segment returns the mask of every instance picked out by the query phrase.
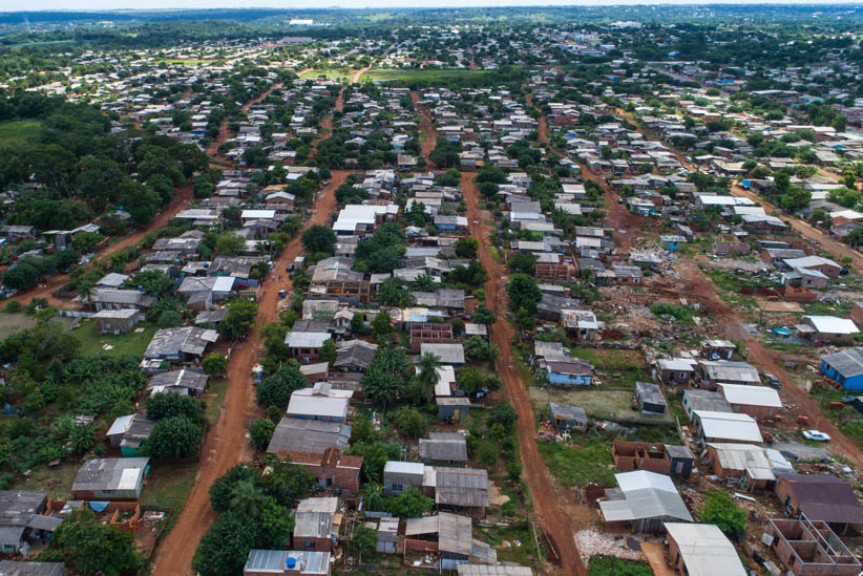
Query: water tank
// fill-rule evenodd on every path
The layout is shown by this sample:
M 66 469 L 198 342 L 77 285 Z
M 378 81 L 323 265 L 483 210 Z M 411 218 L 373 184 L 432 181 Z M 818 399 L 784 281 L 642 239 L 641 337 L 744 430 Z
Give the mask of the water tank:
M 297 562 L 297 558 L 293 556 L 289 556 L 286 561 L 286 566 L 287 568 L 292 570 L 296 568 Z

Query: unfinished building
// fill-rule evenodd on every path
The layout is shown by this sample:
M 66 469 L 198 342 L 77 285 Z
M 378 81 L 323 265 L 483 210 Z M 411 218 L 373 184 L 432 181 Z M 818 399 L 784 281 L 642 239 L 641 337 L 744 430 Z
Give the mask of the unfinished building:
M 857 576 L 861 571 L 861 563 L 824 521 L 808 521 L 805 516 L 798 519 L 779 519 L 770 521 L 770 528 L 773 539 L 771 546 L 788 572 L 796 576 Z
M 614 440 L 612 454 L 616 468 L 621 471 L 645 470 L 662 474 L 676 474 L 687 475 L 691 473 L 694 463 L 694 455 L 689 448 L 682 446 L 676 446 Z

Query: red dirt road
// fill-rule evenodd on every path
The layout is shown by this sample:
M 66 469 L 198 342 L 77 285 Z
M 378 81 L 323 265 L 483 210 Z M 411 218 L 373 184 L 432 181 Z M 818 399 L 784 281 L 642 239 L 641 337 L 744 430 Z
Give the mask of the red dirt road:
M 479 207 L 479 191 L 474 181 L 475 173 L 462 172 L 461 187 L 467 206 L 467 213 L 472 237 L 480 244 L 479 259 L 489 274 L 490 279 L 485 286 L 487 302 L 499 318 L 491 330 L 491 339 L 500 352 L 497 362 L 498 374 L 504 382 L 507 395 L 518 415 L 517 428 L 524 467 L 523 476 L 527 484 L 539 524 L 560 556 L 559 565 L 550 565 L 546 573 L 570 576 L 584 576 L 586 571 L 577 548 L 573 523 L 561 506 L 563 500 L 557 493 L 554 482 L 538 450 L 534 414 L 527 390 L 516 369 L 510 346 L 515 335 L 514 328 L 506 321 L 508 298 L 504 288 L 508 272 L 506 268 L 493 259 L 488 249 L 491 244 L 488 228 L 483 225 Z
M 302 253 L 301 231 L 283 252 L 274 266 L 275 280 L 269 280 L 264 284 L 255 328 L 247 340 L 234 348 L 228 367 L 229 383 L 221 415 L 217 424 L 209 430 L 202 448 L 202 459 L 194 487 L 173 529 L 159 545 L 151 574 L 155 576 L 169 576 L 192 575 L 191 563 L 199 541 L 216 518 L 209 501 L 209 489 L 216 479 L 237 463 L 252 460 L 252 451 L 246 438 L 247 424 L 258 412 L 255 402 L 255 394 L 251 372 L 254 366 L 264 354 L 263 344 L 258 335 L 263 326 L 278 319 L 278 293 L 280 289 L 291 290 L 291 282 L 284 268 Z M 318 196 L 313 214 L 304 226 L 303 231 L 313 224 L 326 224 L 336 207 L 334 192 L 347 179 L 348 171 L 334 171 L 329 184 Z M 282 280 L 278 280 L 280 272 Z
M 421 154 L 426 160 L 428 168 L 434 169 L 434 164 L 430 159 L 430 155 L 436 146 L 437 136 L 436 130 L 432 121 L 430 111 L 420 105 L 419 99 L 419 95 L 417 91 L 411 91 L 411 98 L 417 112 L 420 117 L 419 129 L 423 134 Z

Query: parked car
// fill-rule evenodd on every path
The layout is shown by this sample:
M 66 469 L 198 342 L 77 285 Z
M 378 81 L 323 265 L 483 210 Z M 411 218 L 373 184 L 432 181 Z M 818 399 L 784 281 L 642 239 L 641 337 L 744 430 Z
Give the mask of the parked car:
M 763 376 L 766 381 L 768 385 L 776 389 L 781 389 L 782 385 L 780 380 L 774 375 L 770 373 L 764 373 Z
M 831 440 L 830 436 L 825 433 L 821 432 L 817 430 L 805 430 L 801 433 L 805 439 L 818 442 L 828 442 Z
M 278 291 L 278 298 L 280 299 L 284 299 L 287 295 L 287 291 L 284 289 L 282 289 Z

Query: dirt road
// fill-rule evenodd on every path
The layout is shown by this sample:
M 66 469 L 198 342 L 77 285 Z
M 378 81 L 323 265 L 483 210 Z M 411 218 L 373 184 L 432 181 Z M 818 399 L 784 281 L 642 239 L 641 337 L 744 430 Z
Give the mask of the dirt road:
M 198 543 L 216 517 L 210 506 L 209 489 L 213 482 L 235 464 L 252 459 L 252 451 L 246 438 L 247 424 L 257 413 L 251 370 L 264 355 L 263 344 L 258 335 L 265 324 L 278 320 L 278 293 L 279 289 L 292 290 L 291 282 L 284 268 L 302 253 L 301 231 L 282 253 L 274 267 L 275 280 L 265 282 L 260 300 L 256 325 L 248 340 L 234 348 L 228 367 L 229 384 L 220 418 L 217 424 L 209 430 L 202 448 L 202 459 L 194 487 L 173 529 L 159 545 L 152 571 L 153 576 L 192 575 L 191 563 Z M 326 224 L 336 207 L 334 192 L 347 178 L 348 171 L 334 171 L 328 185 L 318 196 L 313 214 L 305 224 L 303 230 L 314 224 Z
M 426 159 L 427 165 L 430 169 L 434 169 L 434 164 L 430 159 L 430 155 L 436 145 L 437 135 L 433 120 L 432 121 L 430 111 L 421 105 L 419 99 L 419 95 L 417 91 L 411 91 L 411 98 L 415 108 L 420 117 L 420 122 L 418 128 L 423 135 L 421 144 L 422 144 L 421 152 L 422 156 Z
M 515 335 L 514 328 L 506 319 L 508 299 L 505 289 L 508 270 L 493 259 L 488 249 L 491 244 L 489 229 L 484 225 L 479 209 L 479 192 L 474 180 L 476 174 L 463 172 L 461 178 L 462 191 L 467 205 L 467 213 L 472 237 L 480 244 L 479 259 L 489 274 L 490 279 L 485 286 L 487 303 L 495 312 L 499 320 L 491 327 L 491 339 L 500 352 L 497 362 L 498 375 L 504 380 L 506 393 L 518 415 L 517 428 L 524 467 L 523 476 L 527 484 L 539 524 L 560 555 L 560 564 L 549 566 L 548 573 L 570 576 L 586 575 L 586 571 L 576 546 L 575 531 L 571 520 L 563 510 L 552 478 L 539 452 L 536 440 L 536 428 L 533 410 L 527 390 L 517 370 L 511 351 L 511 342 Z

